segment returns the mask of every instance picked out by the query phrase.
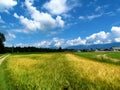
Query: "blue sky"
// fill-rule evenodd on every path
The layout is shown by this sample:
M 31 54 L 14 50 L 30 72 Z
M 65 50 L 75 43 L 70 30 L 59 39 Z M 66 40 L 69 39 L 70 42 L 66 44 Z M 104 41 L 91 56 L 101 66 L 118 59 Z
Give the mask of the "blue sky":
M 75 45 L 82 45 L 99 44 L 103 44 L 115 42 L 120 42 L 120 0 L 0 0 L 0 32 L 4 33 L 6 38 L 5 46 L 12 46 L 13 43 L 14 45 L 15 46 L 25 46 L 46 47 L 65 47 Z

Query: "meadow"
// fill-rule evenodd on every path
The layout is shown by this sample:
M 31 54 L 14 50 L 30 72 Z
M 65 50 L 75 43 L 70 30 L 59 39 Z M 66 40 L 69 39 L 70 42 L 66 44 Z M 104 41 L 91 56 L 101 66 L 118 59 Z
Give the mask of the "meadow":
M 76 55 L 84 57 L 95 61 L 107 63 L 111 64 L 120 65 L 120 52 L 88 52 L 80 53 L 78 52 L 74 54 L 76 54 Z
M 4 61 L 0 67 L 0 90 L 119 90 L 120 88 L 120 68 L 119 61 L 117 61 L 115 64 L 114 59 L 119 60 L 119 58 L 120 53 L 94 53 L 90 52 L 92 53 L 47 53 L 27 54 L 15 54 L 11 55 Z M 102 56 L 103 60 L 100 60 Z M 112 62 L 111 58 L 112 59 L 114 60 Z M 104 60 L 105 57 L 105 62 Z
M 4 54 L 0 54 L 0 58 L 2 55 Z

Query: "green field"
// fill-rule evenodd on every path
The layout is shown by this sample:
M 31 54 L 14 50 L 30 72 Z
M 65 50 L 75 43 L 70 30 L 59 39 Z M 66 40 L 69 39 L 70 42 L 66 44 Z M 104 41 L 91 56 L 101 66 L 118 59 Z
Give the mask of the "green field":
M 74 54 L 76 54 L 76 55 L 84 57 L 92 60 L 102 62 L 111 64 L 120 65 L 120 52 L 88 52 L 80 53 L 78 52 Z
M 119 90 L 120 88 L 120 68 L 119 61 L 115 62 L 113 61 L 115 60 L 119 60 L 120 56 L 119 58 L 120 53 L 40 53 L 42 54 L 36 53 L 38 54 L 17 54 L 11 55 L 4 61 L 0 67 L 0 90 Z M 105 57 L 101 56 L 104 55 Z
M 0 58 L 2 55 L 4 54 L 0 54 Z

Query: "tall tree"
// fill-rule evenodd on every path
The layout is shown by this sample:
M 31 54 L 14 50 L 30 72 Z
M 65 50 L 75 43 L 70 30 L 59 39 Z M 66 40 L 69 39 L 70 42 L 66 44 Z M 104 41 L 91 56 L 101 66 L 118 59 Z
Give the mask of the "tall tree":
M 3 33 L 0 33 L 0 53 L 4 53 L 5 51 L 4 43 L 3 42 L 5 41 L 5 37 Z

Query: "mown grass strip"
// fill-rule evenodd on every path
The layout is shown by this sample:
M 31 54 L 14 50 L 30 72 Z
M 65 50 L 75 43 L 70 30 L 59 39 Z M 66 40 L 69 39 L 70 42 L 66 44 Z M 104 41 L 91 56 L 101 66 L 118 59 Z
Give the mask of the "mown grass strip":
M 73 53 L 76 55 L 87 58 L 91 60 L 100 62 L 112 64 L 116 65 L 120 65 L 119 57 L 118 57 L 120 54 L 120 52 L 114 52 L 114 55 L 113 53 L 113 52 L 87 52 L 83 53 L 79 52 L 75 52 L 77 53 Z M 114 58 L 118 60 L 117 62 L 113 60 L 111 60 L 108 58 L 104 58 L 104 55 L 107 55 L 109 57 L 113 57 L 114 56 Z M 116 56 L 115 57 L 115 55 L 116 55 Z
M 7 75 L 6 70 L 7 66 L 6 68 L 7 60 L 8 59 L 4 60 L 0 66 L 0 90 L 8 90 L 8 87 L 6 83 L 7 83 L 7 79 L 9 79 L 5 76 Z M 9 90 L 10 90 L 10 89 L 9 88 Z
M 4 57 L 6 55 L 2 54 L 0 55 L 0 59 Z
M 107 55 L 112 58 L 114 58 L 120 60 L 120 52 L 110 52 L 112 53 L 108 53 Z

